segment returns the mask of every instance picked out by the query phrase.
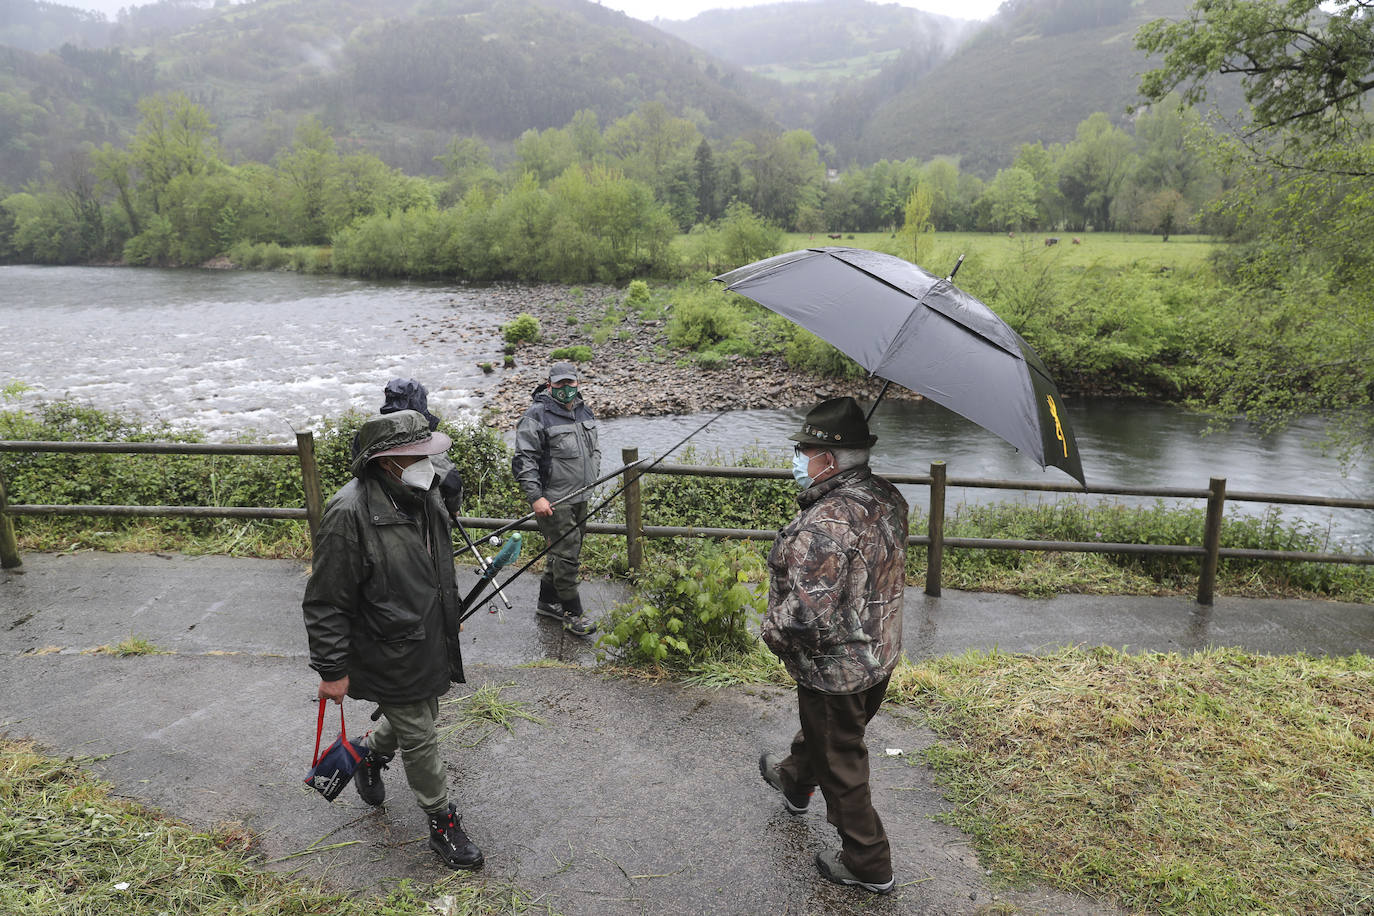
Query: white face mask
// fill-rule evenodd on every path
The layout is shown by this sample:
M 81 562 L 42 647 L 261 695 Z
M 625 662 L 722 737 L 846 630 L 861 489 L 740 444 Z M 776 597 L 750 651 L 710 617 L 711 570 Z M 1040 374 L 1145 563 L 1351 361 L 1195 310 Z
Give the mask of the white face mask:
M 431 488 L 436 473 L 429 457 L 425 456 L 401 470 L 400 479 L 404 484 L 418 490 L 425 491 Z

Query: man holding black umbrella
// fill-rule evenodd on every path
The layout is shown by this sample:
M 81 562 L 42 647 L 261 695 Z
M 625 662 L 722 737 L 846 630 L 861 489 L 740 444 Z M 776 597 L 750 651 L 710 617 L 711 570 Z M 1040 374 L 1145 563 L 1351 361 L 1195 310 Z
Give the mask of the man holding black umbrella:
M 815 859 L 822 876 L 833 882 L 886 894 L 895 886 L 888 840 L 871 800 L 865 729 L 878 710 L 900 653 L 909 507 L 894 485 L 870 472 L 869 449 L 877 441 L 853 397 L 824 400 L 807 414 L 801 430 L 788 438 L 795 441 L 793 473 L 801 487 L 799 516 L 781 530 L 769 557 L 770 590 L 762 637 L 796 681 L 801 726 L 785 759 L 766 753 L 759 760 L 762 777 L 783 795 L 787 811 L 804 814 L 818 785 L 826 802 L 827 818 L 840 834 L 842 849 L 819 852 Z

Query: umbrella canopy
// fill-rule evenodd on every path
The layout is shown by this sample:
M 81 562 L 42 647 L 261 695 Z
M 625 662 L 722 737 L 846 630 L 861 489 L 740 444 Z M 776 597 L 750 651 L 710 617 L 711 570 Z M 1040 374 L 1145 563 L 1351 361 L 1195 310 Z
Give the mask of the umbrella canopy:
M 969 419 L 1033 457 L 1042 467 L 1054 465 L 1085 484 L 1077 447 L 1056 388 L 1040 358 L 1024 340 L 982 302 L 955 286 L 900 258 L 867 250 L 839 247 L 805 249 L 758 261 L 714 278 L 729 288 L 788 318 L 835 346 L 871 373 L 915 391 Z

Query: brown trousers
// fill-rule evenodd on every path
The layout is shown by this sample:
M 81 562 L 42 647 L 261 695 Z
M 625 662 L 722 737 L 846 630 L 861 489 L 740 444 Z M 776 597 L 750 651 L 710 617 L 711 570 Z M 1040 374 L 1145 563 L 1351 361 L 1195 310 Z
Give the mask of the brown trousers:
M 797 686 L 801 728 L 792 742 L 790 755 L 778 765 L 786 790 L 805 790 L 819 785 L 827 806 L 827 819 L 838 831 L 842 841 L 841 863 L 863 881 L 884 882 L 893 877 L 889 844 L 881 821 L 871 802 L 868 753 L 864 740 L 866 727 L 883 702 L 889 678 L 885 677 L 881 682 L 860 693 L 840 695 L 821 693 Z

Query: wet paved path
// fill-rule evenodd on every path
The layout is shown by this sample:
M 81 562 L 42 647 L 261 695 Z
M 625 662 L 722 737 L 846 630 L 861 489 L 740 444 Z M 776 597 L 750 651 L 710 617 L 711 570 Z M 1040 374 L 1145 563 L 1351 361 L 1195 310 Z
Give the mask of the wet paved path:
M 887 899 L 834 887 L 817 878 L 811 855 L 836 843 L 822 811 L 791 818 L 756 774 L 759 751 L 783 748 L 796 727 L 791 692 L 763 687 L 710 690 L 602 676 L 590 645 L 531 613 L 537 581 L 525 576 L 507 588 L 516 610 L 476 614 L 463 633 L 469 684 L 455 687 L 448 700 L 490 685 L 540 718 L 505 729 L 457 730 L 445 742 L 452 790 L 471 835 L 488 856 L 482 879 L 514 883 L 566 914 L 978 913 L 999 902 L 1020 913 L 1089 914 L 1117 912 L 1091 900 L 1050 891 L 994 892 L 963 834 L 932 820 L 946 806 L 917 754 L 933 737 L 900 715 L 880 714 L 870 729 L 876 801 L 892 839 L 899 891 Z M 295 562 L 180 556 L 81 553 L 27 555 L 23 574 L 0 573 L 0 730 L 12 737 L 31 737 L 61 753 L 107 757 L 94 768 L 121 792 L 199 826 L 238 820 L 259 835 L 261 856 L 350 888 L 384 888 L 400 877 L 427 883 L 440 872 L 424 842 L 424 822 L 397 770 L 388 772 L 392 801 L 380 811 L 365 808 L 351 789 L 329 806 L 301 784 L 313 742 L 315 677 L 306 664 L 299 604 L 305 569 Z M 1256 652 L 1374 653 L 1374 607 L 1320 602 L 1222 600 L 1205 612 L 1188 599 L 1062 597 L 1043 601 L 964 592 L 931 599 L 912 588 L 907 601 L 906 649 L 913 659 L 977 648 L 1032 651 L 1077 644 L 1183 652 L 1209 645 L 1239 646 Z M 120 659 L 85 650 L 142 636 L 169 654 Z M 584 603 L 599 614 L 625 596 L 617 584 L 587 583 Z M 365 730 L 371 706 L 349 702 L 346 708 L 354 732 Z M 308 846 L 351 844 L 301 856 Z

